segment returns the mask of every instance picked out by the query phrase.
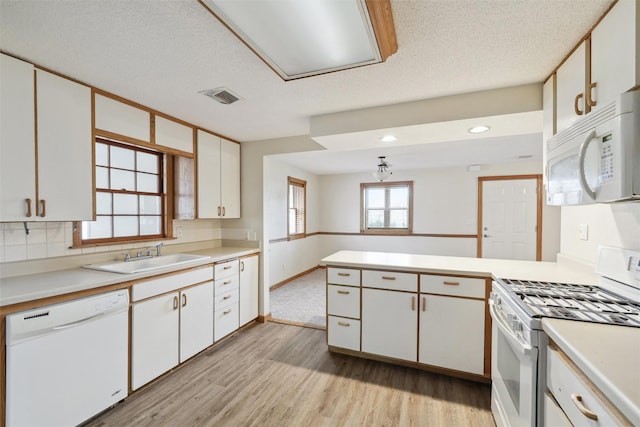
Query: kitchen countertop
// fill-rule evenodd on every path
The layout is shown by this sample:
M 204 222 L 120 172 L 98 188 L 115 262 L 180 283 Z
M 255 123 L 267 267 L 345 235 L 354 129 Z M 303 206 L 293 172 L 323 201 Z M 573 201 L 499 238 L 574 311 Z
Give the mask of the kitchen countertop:
M 217 247 L 208 249 L 184 252 L 189 254 L 205 255 L 211 258 L 179 266 L 163 268 L 148 272 L 128 274 L 122 274 L 86 269 L 81 267 L 63 270 L 4 278 L 0 279 L 0 307 L 45 298 L 127 282 L 183 269 L 248 255 L 259 252 L 258 248 L 234 247 Z
M 634 425 L 640 425 L 640 328 L 555 319 L 542 319 L 543 330 L 558 346 L 612 402 L 629 420 Z
M 363 267 L 382 269 L 394 269 L 441 274 L 464 275 L 470 276 L 517 279 L 582 284 L 597 284 L 598 277 L 594 271 L 585 266 L 576 263 L 562 262 L 543 262 L 461 257 L 456 257 L 393 253 L 357 251 L 339 251 L 321 260 L 321 265 L 328 265 L 346 267 Z

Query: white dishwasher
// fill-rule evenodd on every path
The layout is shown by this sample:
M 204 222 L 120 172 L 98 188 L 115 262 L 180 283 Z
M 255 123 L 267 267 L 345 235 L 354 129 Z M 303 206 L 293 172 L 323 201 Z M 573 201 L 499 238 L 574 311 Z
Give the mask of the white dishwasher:
M 128 389 L 128 291 L 120 290 L 9 315 L 6 318 L 6 421 L 7 427 L 56 426 L 74 426 L 83 422 L 126 397 Z

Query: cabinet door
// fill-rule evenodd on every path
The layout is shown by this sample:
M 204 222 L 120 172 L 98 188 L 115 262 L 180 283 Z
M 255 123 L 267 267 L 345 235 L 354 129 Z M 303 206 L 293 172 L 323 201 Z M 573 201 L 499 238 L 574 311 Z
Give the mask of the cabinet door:
M 427 364 L 482 375 L 484 372 L 484 324 L 485 318 L 484 301 L 431 295 L 420 295 L 420 310 L 419 363 Z
M 22 221 L 33 220 L 35 213 L 36 189 L 35 152 L 34 105 L 34 65 L 16 59 L 0 53 L 0 213 L 0 221 Z M 28 217 L 29 209 L 32 216 Z M 27 200 L 30 199 L 30 209 Z
M 240 259 L 240 305 L 239 309 L 240 321 L 240 326 L 244 325 L 258 317 L 259 265 L 259 256 L 255 255 Z
M 93 177 L 94 171 L 92 149 L 91 88 L 41 70 L 36 70 L 37 99 L 38 159 L 38 199 L 37 214 L 46 221 L 93 220 Z
M 189 153 L 194 153 L 193 132 L 193 128 L 184 125 L 160 116 L 155 116 L 155 143 L 158 145 Z
M 239 144 L 222 139 L 220 147 L 221 199 L 221 203 L 223 208 L 222 217 L 227 218 L 240 218 L 240 148 Z
M 183 290 L 180 295 L 180 361 L 181 363 L 213 344 L 214 292 L 213 281 L 206 283 Z
M 615 100 L 618 95 L 640 84 L 640 68 L 637 63 L 640 59 L 640 44 L 638 26 L 639 13 L 638 9 L 640 5 L 638 1 L 626 0 L 617 3 L 594 29 L 591 35 L 591 79 L 596 85 L 591 91 L 590 97 L 595 101 L 596 105 L 591 109 L 595 110 Z
M 371 289 L 362 289 L 362 338 L 361 347 L 363 352 L 404 360 L 416 361 L 417 355 L 417 294 L 402 292 Z
M 209 133 L 198 130 L 197 135 L 197 214 L 198 218 L 219 218 L 221 215 L 220 186 L 220 138 Z
M 557 108 L 556 112 L 558 133 L 572 125 L 582 115 L 576 114 L 576 106 L 579 111 L 584 113 L 585 109 L 585 100 L 584 93 L 586 85 L 586 56 L 585 41 L 579 45 L 579 46 L 563 64 L 557 71 L 556 75 L 557 91 Z
M 95 95 L 95 128 L 101 130 L 117 135 L 135 139 L 146 142 L 151 142 L 150 132 L 151 128 L 151 114 L 147 111 L 137 108 L 133 106 L 102 95 Z
M 174 292 L 140 302 L 132 305 L 131 383 L 132 391 L 140 387 L 177 365 L 179 360 L 179 292 Z
M 555 134 L 555 108 L 554 87 L 556 78 L 554 73 L 543 85 L 543 145 Z M 546 144 L 543 152 L 543 156 L 546 155 Z

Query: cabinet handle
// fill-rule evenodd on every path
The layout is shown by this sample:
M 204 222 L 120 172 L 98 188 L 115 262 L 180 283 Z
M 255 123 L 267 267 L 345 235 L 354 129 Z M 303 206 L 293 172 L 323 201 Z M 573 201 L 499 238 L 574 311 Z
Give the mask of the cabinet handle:
M 347 277 L 351 276 L 350 275 L 350 273 L 344 273 L 340 272 L 339 271 L 338 276 Z
M 227 281 L 225 281 L 224 280 L 223 285 L 227 285 L 233 282 L 230 280 Z
M 346 295 L 350 294 L 350 291 L 348 291 L 338 290 L 337 292 L 338 294 L 342 294 Z
M 178 309 L 178 304 L 179 306 L 178 300 L 178 296 L 174 296 L 173 303 L 173 309 L 176 310 Z
M 597 421 L 598 419 L 598 415 L 586 408 L 583 403 L 583 399 L 581 395 L 574 393 L 571 396 L 572 401 L 583 415 L 592 420 Z
M 588 86 L 587 95 L 587 104 L 592 107 L 597 105 L 597 101 L 594 100 L 592 96 L 592 92 L 595 87 L 596 89 L 597 83 L 598 82 L 593 82 Z
M 221 214 L 221 206 L 218 206 L 217 210 L 218 214 L 217 214 L 220 218 Z
M 223 299 L 224 300 L 225 300 L 229 299 L 233 296 L 229 294 L 229 295 L 224 296 Z
M 227 315 L 227 314 L 231 313 L 232 310 L 230 309 L 225 310 L 223 311 L 223 315 Z
M 443 284 L 446 285 L 455 286 L 459 286 L 460 284 L 460 282 L 444 281 L 443 280 Z
M 182 294 L 183 304 L 182 302 L 182 307 L 185 307 L 187 304 L 187 296 L 186 294 Z
M 222 207 L 222 216 L 226 216 L 226 207 Z
M 414 296 L 412 296 L 411 301 L 411 307 L 412 311 L 415 311 L 416 297 Z
M 32 215 L 32 209 L 31 204 L 32 200 L 29 198 L 25 199 L 25 200 L 27 208 L 26 213 L 26 217 L 31 217 Z
M 576 115 L 580 115 L 579 116 L 584 114 L 584 112 L 579 109 L 579 101 L 584 95 L 585 94 L 581 93 L 577 95 L 576 96 L 574 100 L 574 110 Z
M 350 325 L 350 323 L 344 322 L 339 321 L 339 322 L 336 323 L 340 326 L 342 326 L 349 327 Z
M 245 267 L 244 263 L 242 260 L 240 263 L 240 270 L 241 272 L 244 271 Z
M 232 266 L 230 265 L 226 265 L 228 266 L 224 266 L 223 269 L 223 270 L 227 270 L 232 268 Z
M 385 280 L 396 280 L 396 277 L 392 276 L 382 276 L 382 279 Z
M 426 297 L 422 297 L 422 311 L 425 312 L 426 312 Z
M 41 209 L 39 217 L 45 217 L 46 215 L 46 202 L 43 198 L 41 201 L 40 199 L 40 203 Z

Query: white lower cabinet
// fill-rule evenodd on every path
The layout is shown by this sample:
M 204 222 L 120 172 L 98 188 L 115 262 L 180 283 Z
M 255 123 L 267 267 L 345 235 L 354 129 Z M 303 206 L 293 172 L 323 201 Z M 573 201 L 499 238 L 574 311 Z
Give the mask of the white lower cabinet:
M 239 307 L 239 325 L 243 326 L 258 317 L 259 297 L 259 255 L 253 255 L 240 259 L 240 284 Z
M 180 361 L 181 363 L 213 344 L 214 296 L 214 286 L 213 281 L 182 290 L 180 294 Z
M 131 370 L 131 389 L 135 390 L 177 365 L 179 361 L 179 292 L 173 292 L 133 304 L 131 309 L 132 317 Z
M 484 301 L 436 295 L 420 295 L 420 306 L 419 363 L 483 375 L 484 371 Z
M 368 353 L 404 360 L 416 361 L 417 355 L 417 322 L 418 318 L 417 303 L 418 295 L 414 293 L 391 291 L 375 289 L 362 289 L 362 351 Z
M 216 276 L 215 285 L 215 302 L 214 327 L 214 341 L 217 341 L 238 329 L 239 327 L 239 290 L 240 286 L 239 265 L 239 260 L 235 260 L 215 265 L 215 272 Z
M 356 351 L 360 351 L 360 321 L 355 319 L 332 316 L 328 316 L 327 329 L 327 341 L 329 346 L 338 347 Z

